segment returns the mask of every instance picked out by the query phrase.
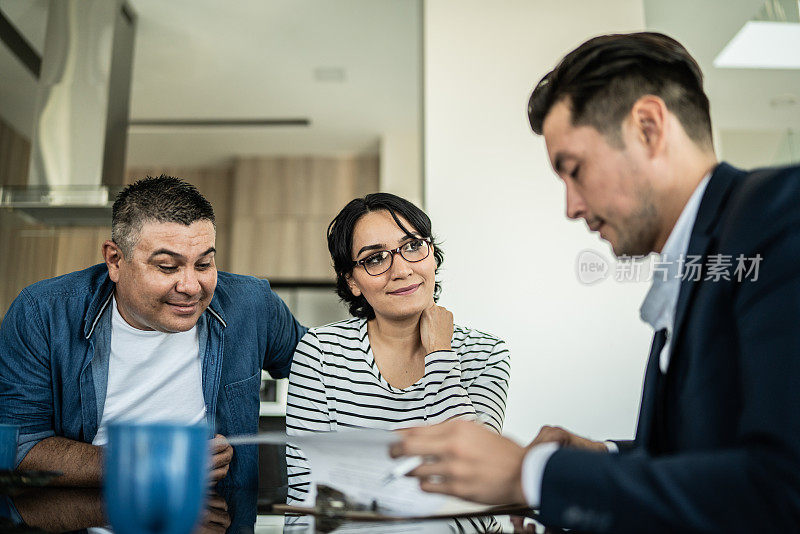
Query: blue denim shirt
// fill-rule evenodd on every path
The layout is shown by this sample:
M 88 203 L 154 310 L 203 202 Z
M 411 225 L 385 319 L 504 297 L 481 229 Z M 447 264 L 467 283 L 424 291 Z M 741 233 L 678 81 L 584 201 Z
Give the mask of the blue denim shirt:
M 17 460 L 18 465 L 31 448 L 42 439 L 56 435 L 90 444 L 97 433 L 106 397 L 111 330 L 111 300 L 114 288 L 103 263 L 84 270 L 38 282 L 24 289 L 11 305 L 0 327 L 0 423 L 20 425 Z M 307 330 L 295 320 L 283 301 L 271 290 L 268 281 L 219 271 L 217 285 L 212 301 L 197 323 L 202 364 L 202 388 L 211 427 L 225 436 L 258 432 L 260 375 L 262 367 L 277 379 L 288 376 L 295 347 Z M 258 487 L 258 451 L 256 445 L 236 446 L 228 475 L 222 482 L 223 486 Z

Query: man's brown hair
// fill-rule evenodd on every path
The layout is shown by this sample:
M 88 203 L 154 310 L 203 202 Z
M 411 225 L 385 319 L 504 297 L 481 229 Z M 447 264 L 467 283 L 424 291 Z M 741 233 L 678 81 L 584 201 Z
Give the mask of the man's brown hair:
M 561 62 L 538 83 L 530 98 L 528 107 L 529 121 L 534 132 L 541 135 L 545 118 L 554 105 L 563 100 L 570 105 L 572 125 L 590 125 L 607 137 L 611 145 L 622 146 L 621 123 L 636 101 L 644 95 L 654 95 L 663 99 L 668 109 L 678 118 L 687 134 L 698 146 L 712 148 L 712 138 L 709 102 L 703 90 L 703 75 L 697 62 L 679 42 L 663 34 L 651 32 L 636 33 L 599 36 L 587 41 L 563 58 Z

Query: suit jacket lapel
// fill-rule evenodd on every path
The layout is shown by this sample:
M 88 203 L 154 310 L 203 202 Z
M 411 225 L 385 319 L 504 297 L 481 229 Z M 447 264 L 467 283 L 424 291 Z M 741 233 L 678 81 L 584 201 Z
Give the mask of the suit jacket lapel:
M 707 261 L 705 257 L 709 250 L 728 197 L 737 182 L 737 178 L 745 173 L 725 163 L 721 163 L 713 172 L 701 202 L 692 232 L 687 252 L 687 260 L 693 256 L 700 256 L 703 264 Z M 689 276 L 682 281 L 677 303 L 672 338 L 671 346 L 675 347 L 680 337 L 690 302 L 698 284 L 706 274 L 703 268 L 698 276 Z
M 659 339 L 659 334 L 657 331 L 651 344 L 650 354 L 646 369 L 636 433 L 635 442 L 637 447 L 646 447 L 650 442 L 656 399 L 658 391 L 658 379 L 660 353 L 664 346 L 664 341 Z
M 745 173 L 722 162 L 713 172 L 700 204 L 691 235 L 686 257 L 703 256 L 708 252 L 728 197 L 736 182 L 736 178 Z M 647 447 L 650 442 L 654 413 L 658 392 L 659 354 L 653 354 L 657 347 L 654 338 L 646 371 L 635 441 L 637 447 Z M 673 332 L 671 336 L 671 361 L 680 356 L 674 353 L 674 349 L 677 345 L 693 294 L 705 273 L 701 271 L 697 277 L 692 276 L 682 281 L 677 304 Z M 700 261 L 705 263 L 705 257 Z M 671 362 L 670 369 L 674 368 Z

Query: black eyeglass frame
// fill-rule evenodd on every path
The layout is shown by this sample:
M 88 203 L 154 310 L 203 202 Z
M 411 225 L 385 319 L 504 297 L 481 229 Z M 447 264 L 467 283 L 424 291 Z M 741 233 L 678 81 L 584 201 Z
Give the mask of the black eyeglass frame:
M 361 265 L 366 273 L 371 276 L 379 276 L 390 270 L 393 264 L 395 254 L 400 254 L 404 260 L 410 263 L 416 263 L 422 261 L 430 256 L 432 245 L 432 239 L 429 237 L 414 237 L 413 239 L 394 249 L 380 250 L 372 252 L 369 256 L 360 260 L 353 260 L 353 266 L 354 268 Z M 412 241 L 417 241 L 417 240 L 426 242 L 428 246 L 428 252 L 424 257 L 417 260 L 410 260 L 405 257 L 402 252 L 402 248 Z M 390 260 L 387 268 L 382 272 L 375 274 L 370 273 L 365 266 L 365 262 L 374 255 L 384 252 L 390 253 Z

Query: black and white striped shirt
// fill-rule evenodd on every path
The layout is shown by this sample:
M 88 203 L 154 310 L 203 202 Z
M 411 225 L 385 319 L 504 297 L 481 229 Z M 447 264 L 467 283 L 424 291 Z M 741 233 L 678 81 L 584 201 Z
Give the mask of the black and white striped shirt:
M 502 430 L 510 372 L 510 354 L 504 342 L 492 335 L 455 325 L 450 351 L 438 351 L 425 356 L 425 375 L 416 383 L 404 389 L 394 388 L 382 376 L 374 359 L 367 333 L 366 319 L 354 318 L 309 330 L 297 346 L 290 374 L 286 419 L 287 433 L 293 435 L 319 431 L 335 431 L 350 428 L 378 428 L 392 430 L 413 426 L 435 424 L 454 417 L 470 418 L 481 422 L 498 432 Z M 306 489 L 308 465 L 301 453 L 291 446 L 286 448 L 290 495 Z

